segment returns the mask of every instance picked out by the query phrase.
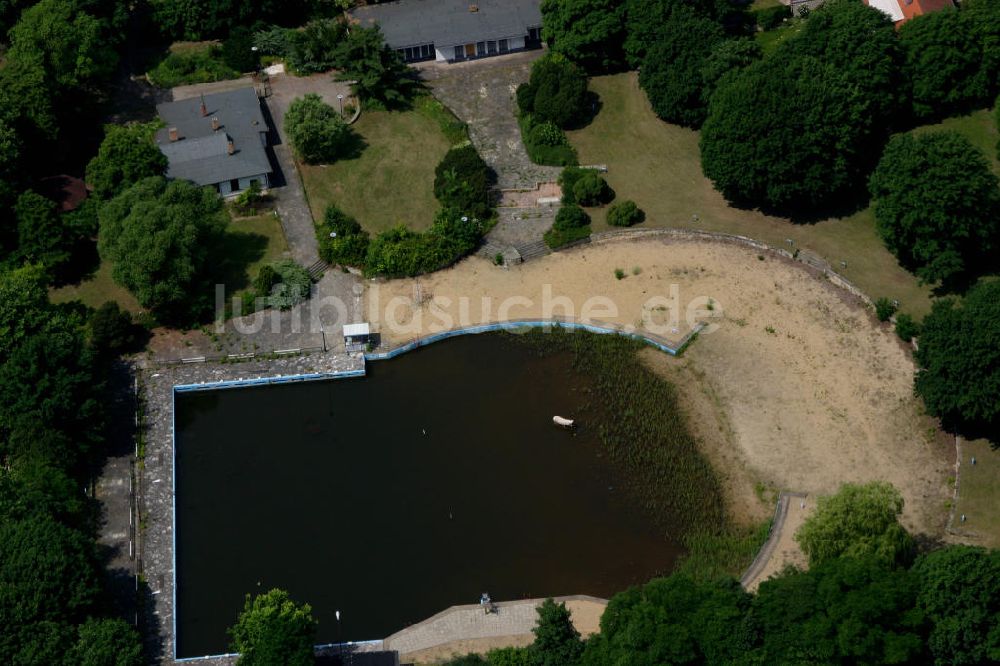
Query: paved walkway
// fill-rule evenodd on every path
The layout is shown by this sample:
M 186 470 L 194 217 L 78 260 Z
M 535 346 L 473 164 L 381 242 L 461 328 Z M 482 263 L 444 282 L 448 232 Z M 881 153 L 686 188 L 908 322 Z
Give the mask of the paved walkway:
M 526 637 L 530 637 L 537 620 L 536 608 L 543 602 L 543 598 L 519 601 L 497 603 L 498 613 L 486 615 L 479 604 L 454 606 L 426 620 L 394 634 L 384 640 L 384 649 L 396 651 L 403 657 L 409 659 L 413 653 L 422 653 L 460 642 L 464 646 L 476 645 L 470 641 L 504 638 L 508 641 L 489 641 L 490 648 L 506 645 L 523 645 Z M 580 595 L 555 599 L 566 602 L 577 630 L 586 636 L 599 630 L 599 619 L 608 601 L 592 597 Z
M 304 266 L 310 266 L 319 259 L 313 219 L 283 126 L 285 113 L 295 95 L 289 91 L 289 75 L 279 75 L 271 79 L 272 95 L 265 101 L 272 126 L 272 147 L 277 164 L 281 172 L 272 191 L 288 244 L 295 261 Z
M 780 572 L 789 565 L 794 565 L 802 568 L 806 567 L 806 557 L 793 537 L 804 521 L 812 512 L 815 503 L 809 500 L 807 493 L 783 492 L 779 496 L 774 519 L 769 536 L 754 560 L 740 579 L 741 584 L 748 592 L 755 592 L 762 582 Z
M 561 168 L 535 165 L 528 157 L 521 139 L 516 113 L 516 88 L 529 79 L 531 65 L 544 51 L 529 51 L 510 55 L 456 64 L 427 63 L 417 67 L 435 95 L 469 126 L 470 138 L 484 160 L 497 172 L 499 189 L 533 189 L 538 183 L 556 181 Z

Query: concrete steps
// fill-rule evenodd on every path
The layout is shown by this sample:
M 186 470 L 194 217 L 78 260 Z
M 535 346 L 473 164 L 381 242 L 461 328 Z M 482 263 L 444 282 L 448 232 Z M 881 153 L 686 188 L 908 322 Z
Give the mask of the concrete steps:
M 314 282 L 318 282 L 330 267 L 327 263 L 321 260 L 318 260 L 307 268 L 310 279 Z
M 527 243 L 523 245 L 515 246 L 523 261 L 545 256 L 551 253 L 550 249 L 543 240 L 540 240 Z

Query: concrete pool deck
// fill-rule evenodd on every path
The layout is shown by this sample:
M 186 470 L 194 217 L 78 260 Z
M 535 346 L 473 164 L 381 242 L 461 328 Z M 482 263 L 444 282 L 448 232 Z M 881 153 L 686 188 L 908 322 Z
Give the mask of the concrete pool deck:
M 221 388 L 240 382 L 246 385 L 269 382 L 277 378 L 287 382 L 295 377 L 318 380 L 364 373 L 364 360 L 361 356 L 341 353 L 326 353 L 233 363 L 188 363 L 165 366 L 152 364 L 141 369 L 140 397 L 145 405 L 142 425 L 145 454 L 140 463 L 138 498 L 139 521 L 138 570 L 145 584 L 144 635 L 147 641 L 146 648 L 151 661 L 161 663 L 175 663 L 174 640 L 176 629 L 174 575 L 174 418 L 173 399 L 175 387 L 202 388 Z M 198 660 L 202 663 L 229 663 L 216 660 Z

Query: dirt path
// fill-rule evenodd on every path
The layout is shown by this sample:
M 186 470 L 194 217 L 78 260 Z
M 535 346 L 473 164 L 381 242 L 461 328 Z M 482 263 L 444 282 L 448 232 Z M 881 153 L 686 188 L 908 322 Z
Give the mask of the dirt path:
M 815 495 L 835 492 L 843 482 L 891 481 L 905 497 L 904 525 L 913 532 L 940 535 L 946 516 L 945 503 L 949 497 L 950 450 L 930 419 L 926 418 L 912 392 L 913 361 L 896 338 L 852 297 L 795 263 L 737 245 L 657 237 L 596 243 L 505 270 L 475 256 L 450 269 L 427 277 L 368 285 L 368 319 L 378 326 L 386 343 L 397 343 L 461 323 L 562 315 L 682 334 L 695 319 L 706 319 L 718 327 L 699 336 L 681 361 L 681 393 L 707 395 L 712 407 L 696 414 L 704 431 L 721 429 L 721 435 L 704 448 L 722 474 L 734 469 L 728 500 L 733 513 L 751 519 L 773 512 L 773 504 L 753 507 L 751 482 Z M 672 310 L 677 310 L 679 321 L 670 322 Z

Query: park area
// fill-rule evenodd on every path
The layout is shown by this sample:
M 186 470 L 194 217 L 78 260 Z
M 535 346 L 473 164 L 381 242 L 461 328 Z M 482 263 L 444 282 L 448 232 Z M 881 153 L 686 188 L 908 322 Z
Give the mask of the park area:
M 430 97 L 422 96 L 415 101 L 412 109 L 399 111 L 365 110 L 352 127 L 358 137 L 357 150 L 352 154 L 327 165 L 298 164 L 314 220 L 321 220 L 327 206 L 333 204 L 359 221 L 364 229 L 374 234 L 401 224 L 416 232 L 430 227 L 439 206 L 433 191 L 435 168 L 456 139 L 448 136 L 442 127 L 453 121 L 453 117 Z
M 215 264 L 229 292 L 234 292 L 248 286 L 256 275 L 261 265 L 281 258 L 287 254 L 288 248 L 281 225 L 280 219 L 271 212 L 249 217 L 235 217 L 230 223 L 219 254 L 223 258 Z M 50 298 L 57 303 L 78 300 L 95 309 L 107 301 L 115 301 L 124 309 L 134 313 L 140 312 L 141 308 L 133 295 L 126 289 L 113 280 L 111 263 L 103 260 L 92 274 L 78 283 L 55 288 L 50 291 Z
M 644 226 L 700 229 L 748 236 L 783 248 L 816 254 L 873 298 L 886 297 L 900 301 L 902 311 L 921 317 L 929 311 L 931 290 L 898 264 L 877 235 L 870 207 L 847 216 L 802 224 L 729 205 L 702 172 L 696 131 L 665 123 L 655 116 L 634 73 L 591 78 L 589 87 L 601 98 L 601 111 L 588 127 L 568 133 L 582 164 L 605 164 L 608 168 L 606 178 L 620 200 L 632 199 L 648 214 Z M 921 128 L 917 132 L 940 128 L 957 130 L 985 152 L 996 170 L 995 150 L 997 134 L 990 111 L 980 111 L 968 116 L 949 119 L 938 125 Z M 606 209 L 590 209 L 594 232 L 606 230 Z

